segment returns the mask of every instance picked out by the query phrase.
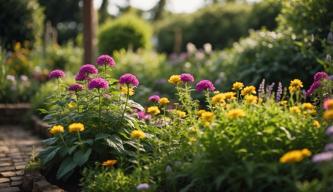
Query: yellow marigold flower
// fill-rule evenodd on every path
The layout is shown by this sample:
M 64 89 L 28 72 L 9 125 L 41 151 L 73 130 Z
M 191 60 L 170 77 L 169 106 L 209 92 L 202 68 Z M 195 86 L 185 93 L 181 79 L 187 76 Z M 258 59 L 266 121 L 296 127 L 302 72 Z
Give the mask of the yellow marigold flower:
M 219 93 L 219 94 L 213 96 L 212 99 L 212 103 L 213 105 L 217 104 L 221 104 L 225 103 L 224 99 L 225 101 L 225 95 L 223 93 Z
M 302 155 L 305 157 L 310 157 L 312 153 L 311 152 L 309 149 L 305 148 L 301 150 Z
M 207 111 L 202 109 L 198 111 L 197 114 L 200 118 L 201 116 L 204 112 L 208 112 Z
M 125 95 L 127 95 L 128 92 L 129 96 L 133 96 L 135 92 L 133 87 L 129 87 L 129 88 L 125 86 L 121 86 L 123 87 L 120 87 L 120 92 Z
M 177 110 L 175 111 L 177 116 L 181 118 L 182 118 L 186 117 L 186 113 L 185 112 L 180 110 Z
M 290 93 L 294 93 L 300 90 L 303 86 L 303 85 L 302 81 L 298 79 L 293 79 L 295 80 L 292 80 L 289 86 L 289 91 Z
M 108 167 L 113 167 L 117 162 L 117 160 L 106 160 L 108 161 L 104 161 L 102 164 L 103 166 Z
M 315 108 L 315 106 L 313 104 L 309 103 L 303 103 L 302 106 L 303 109 L 308 110 L 314 110 Z
M 333 110 L 332 109 L 330 110 L 325 111 L 323 116 L 325 120 L 332 120 L 333 118 Z
M 131 137 L 135 139 L 143 139 L 145 137 L 145 133 L 143 131 L 139 130 L 133 130 L 131 133 Z
M 76 107 L 77 106 L 75 102 L 71 101 L 73 102 L 68 103 L 68 105 L 67 106 L 71 109 Z
M 304 159 L 305 155 L 304 156 L 301 150 L 293 150 L 291 151 L 290 151 L 286 153 L 281 157 L 279 161 L 284 164 L 289 163 L 293 163 L 302 161 Z
M 85 129 L 83 124 L 81 123 L 73 123 L 69 125 L 69 131 L 70 133 L 77 132 L 81 132 L 85 130 L 83 129 Z
M 165 97 L 161 97 L 163 98 L 161 98 L 160 97 L 159 104 L 163 105 L 166 105 L 170 103 L 169 99 Z
M 151 114 L 156 115 L 160 114 L 160 111 L 158 107 L 156 106 L 150 106 L 152 107 L 148 107 L 147 112 Z
M 211 123 L 214 119 L 214 113 L 210 112 L 206 112 L 208 111 L 204 112 L 201 114 L 201 120 L 205 123 Z
M 321 125 L 320 125 L 319 121 L 315 120 L 313 122 L 313 126 L 316 128 L 320 128 Z
M 297 106 L 292 106 L 294 107 L 290 107 L 289 110 L 290 112 L 298 114 L 301 113 L 301 109 Z
M 258 100 L 258 97 L 253 95 L 246 95 L 244 98 L 245 103 L 250 104 L 256 104 Z
M 234 109 L 230 110 L 227 114 L 227 118 L 228 117 L 232 119 L 238 118 L 240 117 L 244 117 L 245 115 L 245 114 L 244 110 L 240 109 Z
M 232 86 L 232 90 L 237 91 L 241 90 L 242 88 L 243 90 L 244 84 L 241 82 L 234 82 Z
M 49 132 L 53 135 L 60 133 L 63 133 L 64 131 L 64 127 L 60 125 L 56 125 L 52 127 Z
M 181 82 L 181 80 L 180 75 L 174 75 L 170 76 L 170 78 L 168 80 L 169 83 L 173 84 L 177 84 Z
M 235 95 L 237 94 L 234 92 L 225 92 L 227 93 L 223 93 L 226 100 L 231 100 L 236 99 Z
M 256 88 L 253 86 L 247 86 L 241 91 L 241 95 L 245 96 L 246 95 L 252 94 L 256 94 Z

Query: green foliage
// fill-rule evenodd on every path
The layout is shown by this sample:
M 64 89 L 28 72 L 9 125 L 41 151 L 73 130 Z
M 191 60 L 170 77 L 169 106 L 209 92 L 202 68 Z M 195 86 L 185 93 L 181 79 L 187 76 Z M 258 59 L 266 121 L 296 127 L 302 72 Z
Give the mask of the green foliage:
M 175 51 L 175 39 L 177 32 L 181 37 L 181 44 L 180 46 L 181 50 L 185 50 L 186 44 L 190 42 L 194 43 L 197 47 L 201 47 L 206 43 L 211 43 L 215 49 L 221 49 L 229 46 L 240 38 L 247 35 L 249 29 L 261 29 L 259 28 L 275 29 L 276 25 L 276 18 L 280 11 L 281 6 L 280 1 L 266 0 L 254 4 L 236 3 L 214 4 L 204 8 L 192 14 L 186 15 L 176 15 L 170 18 L 165 19 L 158 23 L 157 31 L 156 33 L 158 40 L 158 50 L 164 52 L 170 53 Z
M 279 28 L 282 30 L 291 29 L 295 34 L 300 35 L 314 35 L 316 40 L 322 39 L 326 38 L 330 30 L 331 24 L 333 20 L 333 15 L 331 11 L 333 8 L 333 2 L 330 0 L 283 0 L 281 13 L 278 19 L 279 21 Z
M 280 0 L 264 0 L 258 2 L 254 4 L 252 9 L 251 14 L 249 21 L 252 29 L 261 29 L 262 27 L 268 30 L 273 30 L 277 27 L 277 23 L 276 19 L 279 14 L 281 11 L 281 4 L 282 4 Z
M 150 48 L 151 46 L 152 30 L 150 25 L 143 20 L 133 15 L 124 15 L 117 19 L 109 22 L 102 26 L 101 30 L 99 34 L 99 52 L 104 53 L 111 54 L 113 51 L 123 49 L 131 49 L 136 50 L 140 48 Z
M 257 84 L 264 78 L 269 82 L 282 82 L 283 84 L 287 84 L 289 79 L 296 77 L 303 80 L 307 86 L 312 82 L 312 75 L 317 71 L 321 70 L 321 67 L 316 59 L 317 57 L 317 52 L 310 50 L 314 42 L 307 38 L 298 40 L 294 34 L 281 33 L 277 32 L 259 31 L 257 32 L 252 32 L 249 37 L 242 39 L 229 50 L 227 50 L 224 54 L 226 65 L 233 65 L 234 67 L 227 73 L 229 84 L 233 81 L 240 79 L 246 83 Z
M 83 51 L 80 47 L 76 47 L 71 43 L 67 43 L 66 45 L 60 46 L 56 44 L 47 47 L 46 50 L 45 67 L 49 69 L 52 68 L 59 69 L 63 69 L 67 71 L 74 72 L 78 70 L 82 62 L 83 55 Z
M 40 7 L 36 0 L 10 0 L 12 1 L 0 0 L 0 21 L 1 25 L 0 34 L 0 45 L 7 49 L 12 49 L 17 41 L 23 43 L 27 41 L 31 47 L 39 38 L 40 40 L 43 29 L 43 20 L 44 16 Z

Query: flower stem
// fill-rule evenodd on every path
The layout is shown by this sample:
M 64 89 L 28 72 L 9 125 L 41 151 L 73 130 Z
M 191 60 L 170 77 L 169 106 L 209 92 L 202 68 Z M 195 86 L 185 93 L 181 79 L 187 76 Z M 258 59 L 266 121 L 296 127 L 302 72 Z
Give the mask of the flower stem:
M 60 133 L 60 137 L 62 141 L 66 147 L 67 149 L 68 147 L 63 137 L 62 133 Z
M 126 110 L 126 108 L 128 103 L 129 97 L 129 86 L 130 85 L 126 84 L 127 91 L 126 92 L 126 98 L 123 111 L 120 121 L 121 124 L 122 122 L 123 121 Z

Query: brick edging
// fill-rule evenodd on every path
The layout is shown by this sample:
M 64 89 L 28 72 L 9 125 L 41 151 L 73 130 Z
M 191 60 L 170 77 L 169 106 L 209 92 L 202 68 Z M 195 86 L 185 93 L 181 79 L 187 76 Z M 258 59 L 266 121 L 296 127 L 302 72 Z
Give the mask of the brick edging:
M 31 171 L 25 171 L 22 182 L 21 190 L 24 191 L 29 192 L 27 191 L 36 192 L 64 192 L 64 190 L 55 185 L 53 185 L 47 181 L 45 177 L 41 175 L 42 174 L 38 171 L 29 172 Z

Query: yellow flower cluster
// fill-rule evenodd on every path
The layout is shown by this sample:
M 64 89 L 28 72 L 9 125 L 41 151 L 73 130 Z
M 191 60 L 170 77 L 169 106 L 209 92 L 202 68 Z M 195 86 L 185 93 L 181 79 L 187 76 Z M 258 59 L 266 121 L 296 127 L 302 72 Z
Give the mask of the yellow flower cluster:
M 241 91 L 241 95 L 245 96 L 246 95 L 252 94 L 256 94 L 256 88 L 253 86 L 247 86 Z
M 235 95 L 236 97 L 236 93 L 234 92 L 225 92 L 227 93 L 223 93 L 226 100 L 232 100 L 236 99 Z
M 59 133 L 63 133 L 64 131 L 64 127 L 60 125 L 56 125 L 52 127 L 49 132 L 51 133 L 49 134 L 55 135 Z
M 305 149 L 299 150 L 293 150 L 286 153 L 281 157 L 279 161 L 284 164 L 289 163 L 293 163 L 302 161 L 305 158 L 311 156 L 311 152 L 306 148 Z
M 299 91 L 303 86 L 303 85 L 302 81 L 298 79 L 295 79 L 291 81 L 289 87 L 289 92 L 292 94 Z
M 150 106 L 152 107 L 148 107 L 147 112 L 153 115 L 157 115 L 160 114 L 160 111 L 158 107 L 156 106 Z
M 186 112 L 179 110 L 175 110 L 176 115 L 181 118 L 187 117 L 186 116 Z
M 181 80 L 180 75 L 173 75 L 169 77 L 168 82 L 172 84 L 176 84 L 175 85 L 181 82 Z
M 200 118 L 201 116 L 204 112 L 208 112 L 207 111 L 202 109 L 198 111 L 197 114 Z
M 232 86 L 232 90 L 236 91 L 240 91 L 242 88 L 243 90 L 244 84 L 241 82 L 234 82 Z
M 246 95 L 244 98 L 245 103 L 248 104 L 256 104 L 258 101 L 258 97 L 253 95 Z
M 129 96 L 133 96 L 135 93 L 134 88 L 132 87 L 121 86 L 120 88 L 120 92 L 125 95 L 127 95 L 128 92 Z
M 326 111 L 325 111 L 323 116 L 325 120 L 332 120 L 333 118 L 333 110 L 328 110 Z
M 113 167 L 117 162 L 117 160 L 106 160 L 108 161 L 104 161 L 102 164 L 103 166 L 108 167 Z
M 131 137 L 135 139 L 143 139 L 145 137 L 145 133 L 143 131 L 139 130 L 133 130 L 131 133 Z
M 302 105 L 302 109 L 303 109 L 305 114 L 316 114 L 316 109 L 314 105 L 310 103 L 303 103 Z
M 324 101 L 324 109 L 327 111 L 325 111 L 323 116 L 325 120 L 332 120 L 333 118 L 333 99 L 328 99 Z
M 81 132 L 85 130 L 83 129 L 85 129 L 83 124 L 81 123 L 73 123 L 69 125 L 69 132 L 72 133 L 77 132 Z
M 293 106 L 289 108 L 289 110 L 291 113 L 300 114 L 301 113 L 301 109 L 297 106 Z
M 227 112 L 227 117 L 233 119 L 239 118 L 240 117 L 244 117 L 246 115 L 244 110 L 240 109 L 233 109 Z
M 217 94 L 212 97 L 212 103 L 213 105 L 220 104 L 225 104 L 225 95 L 222 93 L 218 93 L 220 94 Z
M 321 125 L 320 125 L 319 121 L 315 120 L 313 122 L 313 126 L 316 128 L 320 128 Z
M 202 113 L 200 117 L 201 121 L 206 125 L 208 125 L 213 122 L 214 118 L 214 113 L 206 111 Z
M 159 104 L 164 105 L 168 105 L 170 102 L 168 98 L 164 97 L 163 97 L 159 99 Z

